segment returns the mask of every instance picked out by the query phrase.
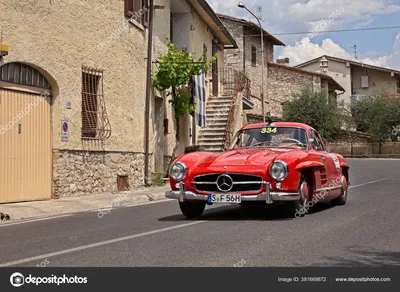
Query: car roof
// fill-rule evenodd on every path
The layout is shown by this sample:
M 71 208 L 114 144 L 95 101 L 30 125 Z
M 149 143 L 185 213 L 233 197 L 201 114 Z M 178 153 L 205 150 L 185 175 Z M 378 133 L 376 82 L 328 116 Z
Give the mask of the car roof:
M 242 127 L 242 129 L 248 129 L 266 127 L 270 126 L 281 127 L 292 127 L 301 128 L 307 130 L 315 130 L 310 126 L 306 124 L 293 122 L 274 122 L 270 124 L 266 123 L 263 123 L 249 124 Z

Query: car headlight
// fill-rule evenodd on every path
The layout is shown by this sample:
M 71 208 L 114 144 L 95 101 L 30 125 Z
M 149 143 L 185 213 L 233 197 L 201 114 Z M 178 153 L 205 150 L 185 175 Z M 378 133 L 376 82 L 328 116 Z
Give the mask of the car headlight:
M 282 181 L 287 177 L 288 173 L 288 164 L 283 161 L 277 160 L 271 165 L 270 170 L 270 176 L 274 179 L 278 181 Z
M 181 162 L 176 162 L 170 169 L 170 175 L 174 180 L 179 181 L 183 180 L 186 176 L 187 170 L 187 168 L 185 164 Z

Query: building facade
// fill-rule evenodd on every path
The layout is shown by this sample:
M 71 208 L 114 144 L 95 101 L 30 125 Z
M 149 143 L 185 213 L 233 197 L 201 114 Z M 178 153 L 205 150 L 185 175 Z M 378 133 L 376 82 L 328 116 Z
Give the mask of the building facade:
M 339 102 L 343 102 L 345 107 L 349 105 L 351 101 L 366 97 L 373 96 L 379 93 L 379 91 L 384 90 L 394 95 L 400 96 L 400 71 L 387 68 L 369 65 L 358 61 L 343 59 L 325 55 L 295 66 L 294 67 L 315 72 L 320 72 L 329 75 L 339 83 L 346 91 L 346 93 L 340 96 L 338 100 Z
M 267 31 L 263 30 L 264 44 L 264 61 L 261 57 L 261 32 L 259 26 L 252 22 L 245 20 L 221 14 L 218 14 L 223 23 L 234 38 L 238 46 L 237 49 L 227 51 L 225 54 L 225 66 L 241 70 L 251 81 L 251 101 L 254 104 L 252 110 L 245 111 L 251 115 L 262 116 L 261 89 L 262 65 L 265 68 L 264 73 L 265 82 L 264 83 L 264 91 L 266 91 L 267 67 L 267 62 L 272 62 L 274 59 L 274 46 L 285 46 L 282 42 L 271 35 Z M 269 107 L 268 103 L 266 103 L 267 110 Z
M 0 25 L 3 29 L 2 42 L 8 45 L 8 52 L 0 59 L 0 140 L 1 157 L 0 182 L 0 202 L 26 201 L 122 191 L 144 186 L 145 128 L 147 123 L 150 127 L 149 143 L 150 173 L 164 166 L 164 158 L 173 156 L 174 151 L 179 154 L 184 146 L 190 143 L 189 134 L 182 136 L 183 141 L 175 141 L 174 115 L 166 97 L 158 93 L 151 94 L 150 120 L 146 121 L 145 113 L 146 103 L 147 42 L 150 8 L 147 1 L 131 0 L 79 1 L 75 0 L 61 1 L 39 0 L 25 3 L 9 0 L 3 0 L 0 12 Z M 201 56 L 205 44 L 208 48 L 218 39 L 219 49 L 214 53 L 223 58 L 224 47 L 234 44 L 227 32 L 217 28 L 220 24 L 206 1 L 161 0 L 155 2 L 153 40 L 153 59 L 166 50 L 166 37 L 170 38 L 171 32 L 180 31 L 189 35 L 183 38 L 195 56 Z M 184 134 L 191 132 L 191 123 L 185 123 L 181 130 Z M 179 44 L 179 36 L 172 39 Z M 214 52 L 209 49 L 209 58 Z M 157 69 L 154 63 L 152 74 Z
M 251 80 L 251 88 L 253 108 L 244 111 L 247 118 L 247 123 L 262 122 L 262 105 L 260 96 L 262 71 L 262 66 L 264 66 L 264 94 L 266 105 L 266 115 L 275 120 L 280 120 L 282 117 L 282 105 L 291 99 L 293 93 L 297 92 L 304 87 L 309 87 L 315 90 L 326 91 L 330 98 L 336 99 L 336 91 L 343 92 L 344 89 L 334 80 L 330 76 L 320 73 L 289 67 L 289 58 L 279 59 L 274 62 L 274 46 L 285 46 L 282 42 L 271 35 L 267 31 L 263 30 L 264 42 L 264 61 L 261 57 L 261 32 L 259 26 L 251 22 L 225 15 L 219 15 L 224 24 L 235 39 L 238 45 L 238 49 L 225 51 L 225 64 L 226 66 L 240 69 Z

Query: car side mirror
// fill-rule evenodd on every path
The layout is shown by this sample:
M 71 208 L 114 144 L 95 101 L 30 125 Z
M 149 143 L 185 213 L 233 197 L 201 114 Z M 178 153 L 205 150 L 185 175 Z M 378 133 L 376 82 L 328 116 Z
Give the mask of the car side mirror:
M 314 143 L 314 139 L 312 138 L 311 138 L 307 141 L 311 144 Z

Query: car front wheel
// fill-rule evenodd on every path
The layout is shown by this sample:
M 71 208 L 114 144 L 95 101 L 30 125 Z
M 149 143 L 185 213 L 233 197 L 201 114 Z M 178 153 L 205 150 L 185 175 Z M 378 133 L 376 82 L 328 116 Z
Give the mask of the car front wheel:
M 288 202 L 285 205 L 285 212 L 287 216 L 293 218 L 293 217 L 298 218 L 302 217 L 304 215 L 308 212 L 309 206 L 308 204 L 310 199 L 311 189 L 312 187 L 308 179 L 303 175 L 301 178 L 300 186 L 299 191 L 300 195 L 300 199 L 296 201 Z
M 204 202 L 194 202 L 187 201 L 183 202 L 179 202 L 179 205 L 182 213 L 186 218 L 191 219 L 195 219 L 201 217 L 205 209 L 206 203 Z

